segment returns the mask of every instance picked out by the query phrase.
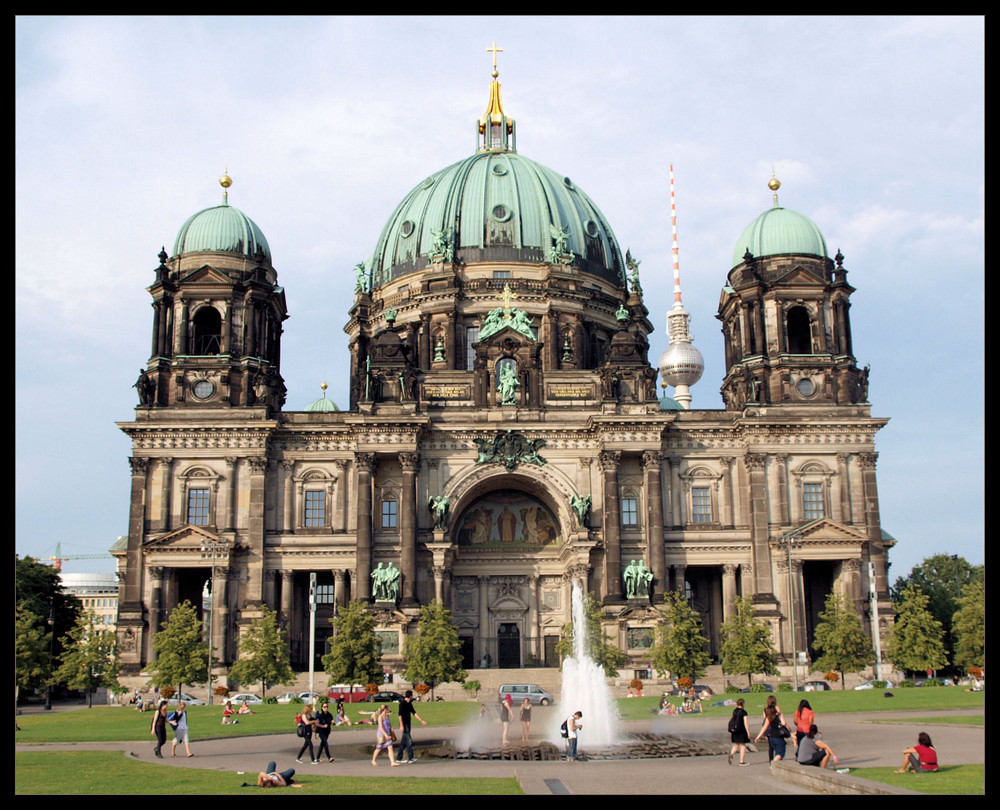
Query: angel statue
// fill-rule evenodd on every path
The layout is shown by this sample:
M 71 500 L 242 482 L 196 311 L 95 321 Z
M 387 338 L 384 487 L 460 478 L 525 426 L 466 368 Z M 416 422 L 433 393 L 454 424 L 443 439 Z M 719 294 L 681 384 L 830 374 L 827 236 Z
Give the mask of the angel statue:
M 592 505 L 592 496 L 588 495 L 584 496 L 572 495 L 570 501 L 571 506 L 576 514 L 578 519 L 579 525 L 582 528 L 586 526 L 586 520 Z
M 450 501 L 448 496 L 436 495 L 429 498 L 428 506 L 434 519 L 434 528 L 438 530 L 444 529 Z

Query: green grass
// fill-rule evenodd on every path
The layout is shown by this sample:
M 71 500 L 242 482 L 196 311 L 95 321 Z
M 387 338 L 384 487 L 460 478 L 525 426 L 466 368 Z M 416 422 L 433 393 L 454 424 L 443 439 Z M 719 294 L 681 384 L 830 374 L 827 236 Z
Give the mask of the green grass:
M 896 774 L 894 768 L 862 768 L 849 770 L 852 775 L 897 787 L 902 787 L 928 794 L 947 795 L 985 795 L 985 764 L 971 764 L 966 765 L 941 766 L 939 772 L 923 774 Z
M 15 794 L 20 795 L 135 795 L 156 794 L 160 796 L 191 795 L 254 795 L 265 793 L 329 796 L 333 794 L 352 795 L 384 795 L 388 790 L 395 794 L 429 795 L 456 794 L 524 795 L 516 779 L 466 778 L 375 777 L 342 777 L 305 774 L 302 788 L 265 791 L 256 786 L 257 772 L 243 774 L 188 768 L 164 768 L 154 764 L 139 762 L 114 752 L 75 751 L 71 752 L 28 752 L 15 754 Z M 54 765 L 53 756 L 58 756 L 58 766 Z M 391 786 L 387 787 L 386 778 L 392 778 Z M 251 786 L 240 787 L 245 782 Z
M 904 720 L 896 719 L 890 719 L 876 720 L 875 722 L 891 724 L 904 722 L 923 725 L 938 724 L 952 725 L 985 726 L 985 715 L 979 715 L 971 716 L 965 715 L 957 715 L 953 716 L 945 716 L 909 717 Z
M 806 699 L 817 715 L 846 712 L 871 714 L 883 711 L 981 708 L 985 707 L 985 692 L 971 693 L 960 689 L 943 687 L 931 689 L 893 689 L 894 698 L 885 698 L 880 690 L 834 690 L 808 693 L 798 692 L 727 694 L 717 695 L 702 704 L 705 716 L 728 717 L 732 712 L 732 706 L 710 706 L 714 702 L 742 697 L 746 702 L 746 709 L 751 716 L 762 714 L 769 694 L 774 694 L 783 712 L 790 717 L 802 699 Z M 618 699 L 619 712 L 623 720 L 650 719 L 659 705 L 660 696 L 648 696 L 643 698 Z M 670 697 L 671 702 L 678 708 L 683 701 L 681 697 Z
M 16 742 L 74 742 L 151 741 L 150 728 L 153 716 L 151 712 L 139 712 L 124 706 L 101 706 L 73 711 L 23 715 L 17 719 L 22 731 L 16 733 Z M 303 706 L 299 704 L 265 704 L 253 707 L 256 714 L 240 716 L 236 725 L 221 725 L 222 706 L 188 706 L 191 740 L 270 734 L 294 734 L 294 718 Z M 460 725 L 478 712 L 478 704 L 466 701 L 458 702 L 417 703 L 418 714 L 430 725 Z M 354 722 L 362 717 L 357 712 L 377 709 L 381 704 L 349 704 L 347 715 Z M 336 735 L 347 727 L 334 727 L 332 734 Z

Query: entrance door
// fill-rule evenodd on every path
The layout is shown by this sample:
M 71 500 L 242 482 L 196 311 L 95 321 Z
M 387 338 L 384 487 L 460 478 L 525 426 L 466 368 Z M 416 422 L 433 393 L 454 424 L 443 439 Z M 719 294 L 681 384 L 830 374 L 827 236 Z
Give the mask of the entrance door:
M 520 668 L 520 639 L 518 626 L 513 623 L 503 623 L 498 629 L 498 667 L 503 668 Z

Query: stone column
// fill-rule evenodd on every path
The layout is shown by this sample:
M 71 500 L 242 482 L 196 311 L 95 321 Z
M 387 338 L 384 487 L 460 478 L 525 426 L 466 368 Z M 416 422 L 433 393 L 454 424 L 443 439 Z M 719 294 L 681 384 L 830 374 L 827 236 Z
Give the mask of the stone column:
M 188 332 L 188 321 L 189 303 L 186 298 L 180 298 L 175 300 L 175 309 L 176 313 L 174 321 L 176 326 L 174 334 L 174 357 L 188 354 L 187 340 Z
M 284 533 L 289 533 L 293 531 L 295 526 L 294 515 L 295 509 L 294 486 L 294 472 L 295 462 L 291 460 L 282 460 L 280 468 L 284 474 L 282 521 L 282 528 Z
M 358 452 L 355 456 L 357 499 L 356 548 L 356 598 L 367 601 L 371 599 L 371 580 L 373 523 L 372 508 L 373 501 L 372 492 L 372 476 L 376 466 L 375 454 Z
M 294 572 L 287 570 L 281 570 L 278 574 L 281 581 L 281 596 L 280 619 L 282 628 L 287 631 L 291 630 L 294 602 Z
M 416 592 L 417 571 L 416 566 L 416 532 L 417 524 L 416 501 L 416 480 L 419 469 L 419 456 L 415 453 L 400 453 L 399 458 L 402 469 L 402 485 L 400 509 L 400 564 L 402 575 L 401 607 L 411 607 L 417 605 Z
M 490 667 L 494 664 L 494 652 L 490 648 L 488 630 L 489 632 L 489 612 L 488 589 L 489 576 L 481 574 L 478 578 L 478 635 L 480 643 L 480 661 L 484 655 L 490 654 Z
M 171 505 L 172 501 L 171 497 L 173 481 L 172 470 L 174 459 L 167 457 L 159 458 L 159 463 L 161 479 L 160 485 L 161 501 L 160 506 L 159 527 L 161 531 L 169 531 L 171 524 Z
M 222 494 L 223 513 L 220 523 L 221 528 L 235 531 L 237 522 L 237 498 L 238 492 L 235 479 L 238 460 L 236 457 L 226 457 L 224 460 L 227 473 L 225 477 L 226 486 Z
M 335 569 L 332 571 L 334 579 L 334 608 L 345 607 L 347 604 L 345 586 L 345 580 L 346 572 L 342 569 Z
M 267 459 L 262 456 L 254 456 L 247 459 L 250 479 L 250 493 L 245 540 L 249 550 L 246 557 L 247 579 L 245 590 L 247 606 L 263 603 L 264 531 Z
M 163 567 L 151 566 L 147 570 L 150 582 L 148 650 L 145 659 L 150 662 L 156 660 L 156 653 L 152 643 L 153 639 L 160 629 L 160 621 L 163 604 Z
M 674 564 L 674 588 L 682 597 L 686 597 L 686 564 Z
M 849 467 L 850 453 L 841 452 L 837 454 L 838 475 L 837 476 L 839 497 L 835 502 L 834 520 L 846 524 L 852 523 L 852 515 L 850 499 L 850 488 Z
M 864 503 L 865 522 L 871 559 L 875 566 L 876 589 L 879 599 L 888 599 L 888 588 L 887 569 L 880 522 L 880 514 L 876 478 L 876 465 L 878 453 L 858 453 Z
M 621 451 L 602 451 L 599 457 L 604 476 L 604 511 L 603 520 L 605 551 L 605 589 L 604 604 L 623 603 L 622 590 L 622 578 L 618 482 L 617 473 L 621 455 Z
M 647 502 L 647 553 L 650 567 L 654 578 L 650 596 L 654 603 L 662 602 L 664 593 L 667 589 L 663 521 L 663 507 L 660 468 L 662 453 L 658 451 L 645 451 L 641 457 L 645 476 L 644 484 Z
M 149 459 L 132 457 L 129 460 L 131 471 L 131 487 L 128 548 L 126 559 L 125 594 L 125 604 L 137 606 L 141 610 L 142 595 L 143 561 L 141 550 L 145 531 L 145 517 L 147 476 L 149 468 Z
M 792 519 L 790 515 L 787 465 L 788 453 L 780 453 L 775 455 L 776 464 L 778 504 L 778 522 L 782 525 L 789 525 Z M 796 517 L 796 523 L 800 522 Z
M 733 563 L 724 563 L 722 566 L 722 593 L 723 621 L 728 620 L 734 612 L 735 604 L 735 599 L 737 595 L 736 581 L 737 569 L 737 564 Z
M 753 565 L 755 573 L 755 582 L 753 593 L 755 603 L 761 600 L 771 603 L 775 601 L 770 562 L 766 477 L 766 456 L 758 453 L 747 453 L 744 458 L 747 467 L 749 480 L 750 520 Z
M 336 487 L 336 503 L 335 514 L 332 520 L 334 531 L 343 532 L 347 531 L 347 481 L 346 470 L 347 462 L 343 460 L 335 460 L 334 464 L 336 471 L 335 475 Z
M 722 494 L 723 501 L 722 508 L 722 524 L 723 528 L 734 528 L 735 524 L 735 513 L 736 511 L 734 497 L 733 476 L 733 469 L 734 459 L 731 457 L 720 457 L 719 462 L 723 471 Z
M 675 456 L 668 459 L 670 471 L 670 497 L 671 511 L 669 525 L 674 529 L 679 529 L 683 527 L 683 515 L 681 501 L 681 497 L 682 489 L 680 484 L 679 471 L 681 460 Z
M 229 572 L 227 567 L 217 566 L 214 572 L 213 581 L 213 587 L 218 591 L 212 593 L 212 610 L 213 614 L 212 639 L 213 647 L 219 660 L 223 664 L 228 661 L 226 643 L 229 614 L 228 601 L 228 580 Z

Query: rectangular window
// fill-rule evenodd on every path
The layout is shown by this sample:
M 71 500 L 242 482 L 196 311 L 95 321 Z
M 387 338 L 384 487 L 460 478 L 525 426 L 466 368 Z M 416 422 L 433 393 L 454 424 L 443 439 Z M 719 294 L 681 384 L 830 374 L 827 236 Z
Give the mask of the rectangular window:
M 466 330 L 466 370 L 473 370 L 475 361 L 475 351 L 472 345 L 477 342 L 479 338 L 479 327 L 468 327 Z
M 397 502 L 393 500 L 382 501 L 382 528 L 395 528 L 397 525 Z
M 692 487 L 692 523 L 710 523 L 712 519 L 711 508 L 711 501 L 709 488 L 705 487 Z
M 318 584 L 315 589 L 315 598 L 317 604 L 334 604 L 334 585 L 320 585 Z
M 209 512 L 210 494 L 208 489 L 190 489 L 188 492 L 187 515 L 187 523 L 190 525 L 197 525 L 202 526 L 209 525 Z
M 511 279 L 511 270 L 493 270 L 493 278 L 498 279 Z
M 621 507 L 622 511 L 622 526 L 635 526 L 638 524 L 637 517 L 637 499 L 633 498 L 623 498 Z
M 803 502 L 804 518 L 807 520 L 817 519 L 824 516 L 823 503 L 823 485 L 818 483 L 810 484 L 808 483 L 803 485 Z
M 325 491 L 319 490 L 307 490 L 305 493 L 305 508 L 304 523 L 305 527 L 321 527 L 325 525 Z

